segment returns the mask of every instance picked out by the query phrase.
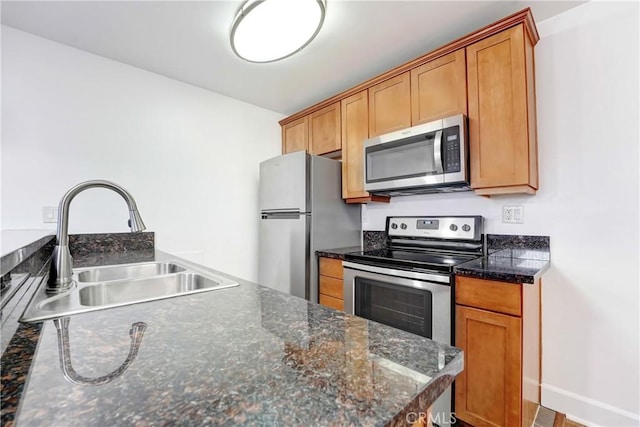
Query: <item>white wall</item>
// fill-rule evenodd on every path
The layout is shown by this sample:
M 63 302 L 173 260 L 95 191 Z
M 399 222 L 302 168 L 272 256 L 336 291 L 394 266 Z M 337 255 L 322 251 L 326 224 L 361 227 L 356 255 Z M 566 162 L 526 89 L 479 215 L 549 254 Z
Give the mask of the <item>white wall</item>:
M 156 232 L 156 248 L 170 252 L 180 252 L 211 267 L 251 280 L 257 279 L 257 191 L 259 162 L 280 153 L 280 128 L 277 122 L 282 115 L 145 71 L 3 26 L 2 37 L 2 228 L 55 228 L 55 224 L 42 224 L 42 206 L 56 206 L 67 189 L 84 180 L 105 179 L 121 184 L 133 194 L 148 229 Z M 122 198 L 108 190 L 92 189 L 77 196 L 71 205 L 70 228 L 71 233 L 127 231 L 128 212 Z
M 552 268 L 543 276 L 543 404 L 588 424 L 612 426 L 640 425 L 639 268 L 639 83 L 638 3 L 610 3 L 590 2 L 538 24 L 541 39 L 535 50 L 539 141 L 540 189 L 535 196 L 483 198 L 469 194 L 416 196 L 392 199 L 390 206 L 370 205 L 363 208 L 363 229 L 383 230 L 386 215 L 439 214 L 480 214 L 486 217 L 486 231 L 490 233 L 550 235 Z M 525 206 L 525 223 L 521 225 L 501 224 L 501 209 L 503 204 L 520 204 Z

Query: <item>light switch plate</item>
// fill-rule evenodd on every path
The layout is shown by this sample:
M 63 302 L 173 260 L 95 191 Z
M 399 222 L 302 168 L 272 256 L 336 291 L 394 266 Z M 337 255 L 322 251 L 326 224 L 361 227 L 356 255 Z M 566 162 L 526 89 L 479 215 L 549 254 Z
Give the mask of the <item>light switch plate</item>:
M 56 223 L 58 218 L 57 217 L 57 207 L 46 206 L 44 207 L 43 208 L 43 223 Z
M 505 223 L 524 224 L 524 210 L 523 206 L 519 205 L 504 205 L 502 215 L 502 222 Z

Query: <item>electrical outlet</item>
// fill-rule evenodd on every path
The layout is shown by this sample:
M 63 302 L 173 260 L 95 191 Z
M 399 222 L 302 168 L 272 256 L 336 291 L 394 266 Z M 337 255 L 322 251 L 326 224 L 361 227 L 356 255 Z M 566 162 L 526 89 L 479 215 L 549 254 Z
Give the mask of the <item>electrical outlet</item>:
M 44 207 L 43 208 L 43 223 L 56 223 L 57 221 L 57 207 L 46 206 Z
M 524 223 L 524 210 L 523 206 L 517 205 L 504 205 L 502 215 L 502 223 L 511 223 L 520 224 Z

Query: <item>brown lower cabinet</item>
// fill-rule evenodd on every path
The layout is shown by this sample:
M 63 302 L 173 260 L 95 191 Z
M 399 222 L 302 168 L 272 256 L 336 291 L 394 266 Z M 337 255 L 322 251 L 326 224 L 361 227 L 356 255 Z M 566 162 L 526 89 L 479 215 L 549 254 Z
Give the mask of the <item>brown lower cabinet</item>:
M 515 284 L 457 276 L 456 281 L 456 346 L 464 350 L 464 369 L 455 382 L 455 412 L 457 418 L 476 427 L 491 426 L 532 426 L 540 399 L 540 363 L 541 357 L 540 334 L 540 280 L 533 284 Z
M 325 257 L 319 257 L 319 304 L 339 310 L 344 310 L 343 272 L 342 260 Z

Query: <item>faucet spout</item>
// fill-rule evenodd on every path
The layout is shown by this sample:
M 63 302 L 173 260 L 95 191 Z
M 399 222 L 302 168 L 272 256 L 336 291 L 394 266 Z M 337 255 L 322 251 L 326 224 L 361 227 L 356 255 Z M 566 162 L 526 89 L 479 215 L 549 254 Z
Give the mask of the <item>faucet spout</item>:
M 133 210 L 130 210 L 129 215 L 130 213 L 130 218 L 128 222 L 128 224 L 132 232 L 140 232 L 146 229 L 145 225 L 137 209 Z
M 56 244 L 52 256 L 49 276 L 46 289 L 47 293 L 54 294 L 66 291 L 72 287 L 72 258 L 70 254 L 68 243 L 68 221 L 70 204 L 76 195 L 87 189 L 94 188 L 107 188 L 121 195 L 127 203 L 130 217 L 129 222 L 129 226 L 132 232 L 137 232 L 145 230 L 146 228 L 137 208 L 135 200 L 129 192 L 118 184 L 109 181 L 101 180 L 93 180 L 80 183 L 68 190 L 60 201 L 58 209 L 58 218 L 56 238 Z

